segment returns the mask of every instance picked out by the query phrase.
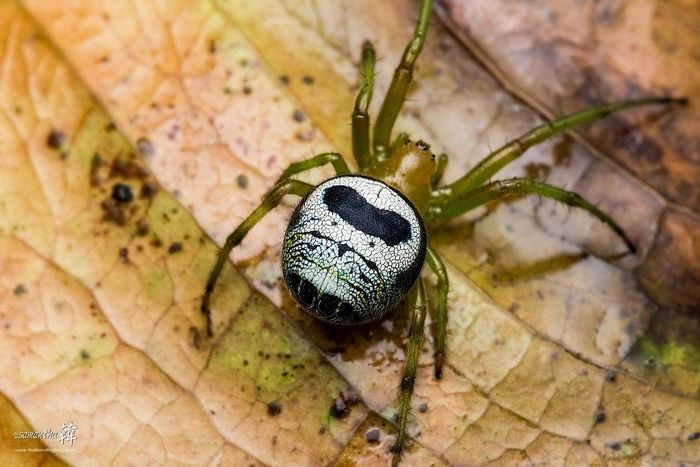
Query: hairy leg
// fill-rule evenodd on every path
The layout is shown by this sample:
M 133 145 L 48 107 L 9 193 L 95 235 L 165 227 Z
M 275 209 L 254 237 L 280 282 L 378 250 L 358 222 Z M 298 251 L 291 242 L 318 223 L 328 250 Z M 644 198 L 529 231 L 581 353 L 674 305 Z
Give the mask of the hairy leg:
M 488 202 L 502 198 L 511 194 L 535 194 L 556 200 L 568 205 L 586 210 L 611 228 L 625 243 L 629 251 L 633 253 L 637 250 L 620 226 L 610 217 L 598 208 L 577 194 L 545 183 L 523 178 L 514 178 L 510 179 L 492 182 L 475 189 L 465 191 L 459 190 L 452 191 L 449 196 L 445 196 L 433 199 L 426 215 L 427 222 L 448 220 Z
M 615 112 L 632 107 L 657 104 L 685 104 L 688 100 L 664 97 L 660 98 L 649 98 L 608 103 L 590 108 L 552 121 L 539 126 L 503 146 L 490 154 L 465 175 L 451 184 L 438 189 L 437 194 L 448 194 L 452 191 L 464 192 L 478 187 L 488 180 L 502 168 L 520 156 L 529 148 L 540 143 L 553 136 L 574 126 L 592 122 L 603 118 Z
M 375 155 L 380 160 L 386 157 L 391 136 L 392 129 L 399 112 L 405 100 L 408 89 L 412 79 L 414 65 L 424 45 L 434 0 L 423 0 L 420 15 L 412 38 L 405 49 L 400 63 L 394 73 L 392 81 L 379 113 L 374 130 L 374 139 L 373 143 Z
M 449 289 L 449 279 L 443 262 L 437 252 L 428 244 L 426 259 L 427 263 L 437 278 L 437 303 L 435 317 L 436 334 L 435 335 L 435 377 L 439 380 L 442 376 L 442 369 L 445 361 L 447 321 L 447 296 Z
M 412 318 L 409 331 L 409 340 L 406 355 L 406 359 L 400 385 L 400 397 L 398 417 L 398 431 L 396 440 L 392 448 L 393 457 L 392 465 L 397 466 L 400 460 L 406 435 L 406 431 L 409 415 L 410 403 L 412 396 L 417 368 L 422 347 L 426 308 L 425 292 L 422 278 L 419 278 L 411 292 L 410 303 L 415 299 Z
M 334 168 L 337 175 L 345 175 L 350 173 L 349 169 L 343 158 L 339 153 L 330 152 L 317 155 L 309 159 L 293 163 L 291 163 L 285 171 L 281 174 L 276 183 L 279 183 L 298 173 L 330 163 Z
M 356 161 L 361 172 L 366 171 L 371 164 L 371 155 L 369 132 L 370 126 L 370 120 L 368 109 L 372 96 L 374 85 L 374 68 L 376 60 L 376 56 L 372 43 L 366 40 L 363 44 L 362 55 L 360 67 L 361 79 L 361 86 L 356 99 L 354 110 L 352 116 L 352 138 L 353 154 Z

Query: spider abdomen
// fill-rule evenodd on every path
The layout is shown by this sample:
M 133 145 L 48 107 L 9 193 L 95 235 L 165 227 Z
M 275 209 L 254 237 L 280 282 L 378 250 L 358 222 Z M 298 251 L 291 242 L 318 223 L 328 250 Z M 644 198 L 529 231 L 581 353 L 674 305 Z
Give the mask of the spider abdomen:
M 319 319 L 335 324 L 346 325 L 360 324 L 377 319 L 393 308 L 412 286 L 419 275 L 426 253 L 426 234 L 422 219 L 410 201 L 399 192 L 381 181 L 362 176 L 353 175 L 333 178 L 319 185 L 302 200 L 294 211 L 285 235 L 282 251 L 282 268 L 286 284 L 292 295 L 302 306 Z

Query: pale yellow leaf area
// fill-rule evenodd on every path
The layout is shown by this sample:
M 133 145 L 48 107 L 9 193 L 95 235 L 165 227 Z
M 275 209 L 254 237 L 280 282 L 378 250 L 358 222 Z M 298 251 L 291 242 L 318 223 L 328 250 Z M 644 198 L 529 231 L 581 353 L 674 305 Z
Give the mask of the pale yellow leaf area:
M 279 284 L 278 248 L 290 205 L 267 217 L 232 256 L 239 266 L 227 270 L 214 296 L 214 338 L 206 337 L 198 307 L 204 281 L 217 251 L 206 235 L 218 242 L 259 202 L 261 195 L 288 163 L 331 148 L 349 154 L 349 120 L 357 79 L 355 64 L 361 42 L 371 37 L 381 56 L 377 96 L 385 91 L 392 66 L 408 36 L 415 6 L 409 1 L 376 2 L 274 1 L 46 2 L 1 3 L 2 58 L 0 141 L 0 342 L 3 346 L 0 390 L 34 430 L 56 429 L 69 419 L 79 427 L 74 451 L 55 454 L 72 464 L 142 464 L 147 463 L 311 465 L 386 464 L 397 387 L 404 356 L 405 316 L 398 314 L 373 328 L 347 332 L 329 331 L 302 314 Z M 451 225 L 432 233 L 448 262 L 451 282 L 448 367 L 442 381 L 433 380 L 428 339 L 418 375 L 406 465 L 543 463 L 577 465 L 619 460 L 639 464 L 654 462 L 700 462 L 700 444 L 690 439 L 700 428 L 697 376 L 680 391 L 666 391 L 626 373 L 619 365 L 648 322 L 653 306 L 635 286 L 627 263 L 612 264 L 600 258 L 620 250 L 615 238 L 590 217 L 533 199 L 506 204 L 468 224 Z M 537 116 L 502 91 L 436 23 L 417 74 L 418 84 L 398 125 L 452 155 L 447 178 L 455 178 L 495 146 L 540 122 Z M 644 205 L 653 215 L 657 200 L 633 179 L 574 144 L 567 148 L 566 163 L 557 163 L 557 151 L 567 140 L 557 139 L 535 150 L 505 174 L 520 174 L 534 162 L 554 166 L 548 181 L 583 191 L 622 220 L 636 214 L 628 206 Z M 519 277 L 518 265 L 555 257 L 572 258 L 540 275 Z M 345 418 L 332 417 L 330 407 L 352 387 L 361 395 Z M 109 201 L 116 182 L 130 184 L 136 198 L 126 208 Z M 620 187 L 613 195 L 588 182 L 598 174 Z M 513 277 L 497 282 L 494 262 L 505 266 Z M 367 442 L 366 431 L 380 428 L 380 443 Z M 307 178 L 316 182 L 331 172 L 319 170 Z M 57 145 L 47 139 L 58 131 L 66 138 Z

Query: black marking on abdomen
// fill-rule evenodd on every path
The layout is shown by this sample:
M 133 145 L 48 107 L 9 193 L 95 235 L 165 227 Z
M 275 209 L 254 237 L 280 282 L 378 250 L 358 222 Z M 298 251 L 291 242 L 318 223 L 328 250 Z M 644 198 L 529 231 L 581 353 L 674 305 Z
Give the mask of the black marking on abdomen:
M 323 201 L 331 212 L 337 214 L 346 222 L 363 233 L 382 239 L 387 245 L 393 246 L 411 239 L 410 223 L 400 215 L 392 211 L 378 208 L 369 203 L 353 188 L 341 185 L 325 188 L 323 195 Z
M 355 251 L 354 249 L 345 243 L 340 243 L 338 247 L 338 257 L 342 257 L 346 252 L 351 251 Z
M 322 234 L 318 231 L 314 231 L 310 231 L 298 232 L 298 234 L 307 234 L 313 236 L 314 238 L 326 240 L 339 245 L 339 252 L 338 256 L 341 257 L 345 253 L 349 251 L 356 254 L 369 268 L 376 272 L 379 272 L 379 269 L 376 263 L 366 257 L 346 243 L 339 243 L 336 239 Z

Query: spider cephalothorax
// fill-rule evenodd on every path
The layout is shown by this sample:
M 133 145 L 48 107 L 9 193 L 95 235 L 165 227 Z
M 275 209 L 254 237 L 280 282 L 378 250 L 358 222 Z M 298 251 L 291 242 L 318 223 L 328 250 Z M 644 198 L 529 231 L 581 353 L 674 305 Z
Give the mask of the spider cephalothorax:
M 405 50 L 382 105 L 370 139 L 369 104 L 373 93 L 375 56 L 371 43 L 364 42 L 361 61 L 361 85 L 352 116 L 353 155 L 359 173 L 353 176 L 341 154 L 325 153 L 290 165 L 267 193 L 262 202 L 227 238 L 207 283 L 201 307 L 206 318 L 208 335 L 214 334 L 209 305 L 214 286 L 231 251 L 260 219 L 277 206 L 285 195 L 296 195 L 303 198 L 291 217 L 282 248 L 282 265 L 285 282 L 293 297 L 316 317 L 335 324 L 353 325 L 379 319 L 404 297 L 412 313 L 405 364 L 400 384 L 397 436 L 392 449 L 394 465 L 399 462 L 405 439 L 410 404 L 423 336 L 427 306 L 421 270 L 425 263 L 437 278 L 437 300 L 435 308 L 434 365 L 436 378 L 440 378 L 445 360 L 448 282 L 447 271 L 438 253 L 426 238 L 426 230 L 491 201 L 511 195 L 537 194 L 585 210 L 612 228 L 632 253 L 635 247 L 621 227 L 605 213 L 575 193 L 539 181 L 523 178 L 489 181 L 499 170 L 522 155 L 527 149 L 575 125 L 591 122 L 623 109 L 635 106 L 679 102 L 684 99 L 648 98 L 603 104 L 541 125 L 492 152 L 468 172 L 448 185 L 440 182 L 449 157 L 444 153 L 435 158 L 425 141 L 412 142 L 403 132 L 391 141 L 391 132 L 411 83 L 414 64 L 423 47 L 434 0 L 424 0 L 414 35 Z M 316 187 L 293 178 L 295 174 L 330 163 L 337 175 Z
M 362 176 L 351 175 L 333 178 L 319 185 L 300 202 L 291 217 L 282 248 L 282 268 L 286 284 L 294 298 L 315 316 L 330 323 L 344 325 L 360 324 L 380 318 L 395 306 L 414 284 L 422 268 L 426 251 L 426 233 L 420 214 L 408 199 L 398 191 L 381 181 Z

